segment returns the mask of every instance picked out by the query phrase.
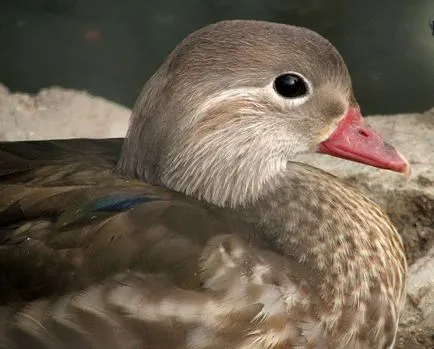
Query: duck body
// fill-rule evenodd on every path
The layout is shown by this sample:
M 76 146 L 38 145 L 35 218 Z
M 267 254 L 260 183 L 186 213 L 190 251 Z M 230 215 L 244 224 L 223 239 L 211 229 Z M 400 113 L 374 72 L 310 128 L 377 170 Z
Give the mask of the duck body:
M 89 346 L 96 341 L 98 346 L 121 347 L 120 341 L 130 338 L 132 343 L 166 349 L 175 342 L 179 348 L 224 346 L 232 348 L 267 347 L 343 347 L 351 342 L 355 348 L 374 348 L 373 329 L 381 333 L 389 326 L 388 338 L 383 339 L 387 345 L 393 341 L 397 324 L 390 315 L 400 311 L 388 298 L 404 296 L 387 293 L 398 291 L 405 272 L 392 262 L 404 258 L 399 253 L 384 261 L 376 261 L 375 248 L 392 249 L 401 244 L 398 238 L 386 239 L 391 227 L 377 206 L 332 176 L 306 165 L 293 163 L 290 186 L 271 193 L 257 206 L 235 210 L 209 205 L 166 189 L 138 181 L 126 181 L 113 175 L 111 170 L 122 140 L 66 140 L 68 141 L 7 143 L 0 145 L 2 158 L 15 159 L 7 166 L 16 172 L 2 175 L 1 197 L 3 242 L 0 250 L 3 306 L 17 304 L 3 311 L 14 318 L 5 329 L 17 343 L 41 342 L 48 346 L 61 339 L 66 347 L 73 337 Z M 364 216 L 344 227 L 333 211 L 355 210 L 356 205 L 364 205 L 366 215 L 377 215 L 378 224 L 347 246 L 348 237 L 364 223 Z M 341 345 L 332 334 L 346 328 L 350 340 Z M 275 232 L 282 223 L 287 227 L 289 240 L 276 239 Z M 380 290 L 377 283 L 393 270 L 388 290 Z M 131 332 L 132 321 L 139 328 L 152 328 L 152 334 Z M 123 334 L 115 340 L 105 336 L 116 329 L 123 327 Z M 312 230 L 325 229 L 321 241 L 312 237 Z M 40 327 L 31 326 L 23 315 L 31 315 Z M 342 233 L 330 238 L 329 227 Z M 342 190 L 347 191 L 350 202 L 341 198 Z M 320 295 L 334 301 L 325 306 Z M 92 321 L 97 323 L 95 330 L 87 331 Z M 22 303 L 44 298 L 25 307 Z M 313 185 L 320 179 L 322 190 Z M 173 309 L 167 313 L 171 301 Z M 42 329 L 51 335 L 47 338 Z
M 318 169 L 292 161 L 291 156 L 321 144 L 322 152 L 400 171 L 409 163 L 368 129 L 359 133 L 360 116 L 349 87 L 346 68 L 334 48 L 318 35 L 293 27 L 253 21 L 228 21 L 199 30 L 178 47 L 146 85 L 134 109 L 127 140 L 76 140 L 0 143 L 0 304 L 0 347 L 11 348 L 244 348 L 392 348 L 404 299 L 407 268 L 401 239 L 382 209 L 342 181 Z M 279 45 L 269 47 L 267 39 L 295 50 L 289 69 L 266 63 L 260 55 L 244 70 L 242 58 L 250 62 L 249 50 L 257 44 L 254 54 L 269 49 L 278 62 Z M 299 63 L 299 56 L 318 50 L 325 58 L 311 61 L 309 70 Z M 357 142 L 369 132 L 368 145 L 380 147 L 374 156 L 364 160 L 366 146 Z M 340 72 L 308 75 L 327 60 Z M 355 142 L 358 153 L 334 141 L 342 134 Z M 262 84 L 285 71 L 298 71 L 274 83 L 274 89 Z M 283 83 L 286 94 L 290 78 L 289 96 L 282 100 L 273 95 Z M 302 79 L 311 80 L 306 88 L 292 89 Z M 294 43 L 288 43 L 283 34 L 293 35 Z M 260 78 L 252 79 L 256 69 L 261 69 Z M 198 84 L 186 85 L 185 75 Z M 230 61 L 242 52 L 241 62 Z M 160 96 L 173 96 L 168 102 Z M 244 32 L 255 34 L 244 39 Z M 192 62 L 194 52 L 200 59 Z M 318 106 L 325 105 L 328 115 Z M 201 64 L 214 67 L 204 70 Z M 388 161 L 379 164 L 383 155 Z M 213 78 L 222 80 L 215 86 Z M 246 79 L 240 87 L 240 76 Z

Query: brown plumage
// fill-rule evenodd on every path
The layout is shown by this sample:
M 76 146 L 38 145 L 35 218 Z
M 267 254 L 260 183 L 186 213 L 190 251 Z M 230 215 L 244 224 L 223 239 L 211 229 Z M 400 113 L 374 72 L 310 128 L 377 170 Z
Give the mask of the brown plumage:
M 208 26 L 190 35 L 176 48 L 148 82 L 135 105 L 127 140 L 77 140 L 0 143 L 0 300 L 0 348 L 235 348 L 392 348 L 405 295 L 407 268 L 401 238 L 380 208 L 334 176 L 292 160 L 298 153 L 318 151 L 401 172 L 409 171 L 407 160 L 364 125 L 352 92 L 350 76 L 340 55 L 328 41 L 307 29 L 257 21 L 227 21 Z M 306 89 L 289 96 L 282 96 L 275 77 L 290 73 L 296 84 L 305 81 Z

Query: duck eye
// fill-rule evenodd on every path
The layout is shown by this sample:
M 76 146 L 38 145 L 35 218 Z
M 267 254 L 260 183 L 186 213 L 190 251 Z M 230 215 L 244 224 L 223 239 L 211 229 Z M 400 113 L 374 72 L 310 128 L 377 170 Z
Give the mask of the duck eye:
M 287 73 L 289 74 L 284 74 L 277 77 L 274 82 L 274 87 L 277 92 L 282 96 L 288 98 L 294 98 L 301 97 L 307 94 L 308 90 L 307 84 L 304 79 L 300 76 L 296 74 L 292 73 Z

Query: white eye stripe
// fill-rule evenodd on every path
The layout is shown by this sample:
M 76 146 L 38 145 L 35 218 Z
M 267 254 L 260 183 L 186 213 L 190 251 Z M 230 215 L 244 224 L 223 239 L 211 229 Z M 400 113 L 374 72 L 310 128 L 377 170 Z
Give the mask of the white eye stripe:
M 288 108 L 293 108 L 301 105 L 311 98 L 313 91 L 312 85 L 309 80 L 305 78 L 302 74 L 295 72 L 286 72 L 282 74 L 294 74 L 299 76 L 303 79 L 307 86 L 307 93 L 303 96 L 291 98 L 286 98 L 280 95 L 274 88 L 274 79 L 264 87 L 246 87 L 229 89 L 215 94 L 206 100 L 198 109 L 196 115 L 201 115 L 204 111 L 217 105 L 223 102 L 226 102 L 232 100 L 239 100 L 243 99 L 252 101 L 252 105 L 260 102 L 264 97 L 283 109 Z

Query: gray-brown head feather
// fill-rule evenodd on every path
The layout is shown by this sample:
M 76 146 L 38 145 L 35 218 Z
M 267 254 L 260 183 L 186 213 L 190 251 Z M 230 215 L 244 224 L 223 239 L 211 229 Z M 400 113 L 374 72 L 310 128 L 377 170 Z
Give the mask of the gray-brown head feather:
M 324 38 L 308 29 L 259 21 L 224 21 L 203 28 L 192 34 L 179 44 L 145 86 L 134 109 L 129 130 L 117 168 L 118 173 L 164 186 L 221 205 L 235 206 L 253 201 L 263 194 L 264 184 L 285 169 L 286 164 L 295 154 L 313 150 L 319 142 L 327 137 L 353 101 L 351 82 L 346 66 L 336 49 Z M 293 71 L 305 77 L 311 88 L 311 95 L 304 101 L 285 100 L 274 91 L 272 84 L 276 76 Z

